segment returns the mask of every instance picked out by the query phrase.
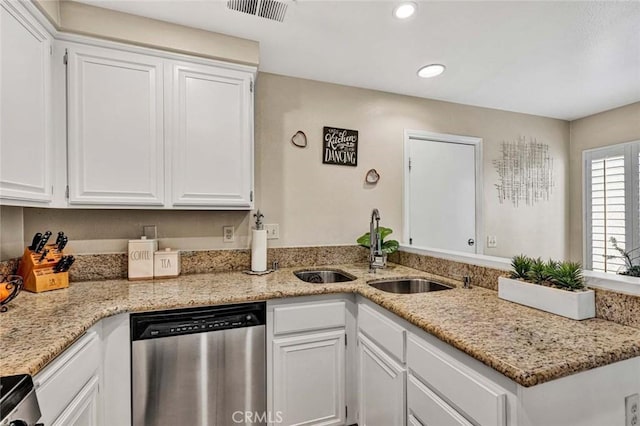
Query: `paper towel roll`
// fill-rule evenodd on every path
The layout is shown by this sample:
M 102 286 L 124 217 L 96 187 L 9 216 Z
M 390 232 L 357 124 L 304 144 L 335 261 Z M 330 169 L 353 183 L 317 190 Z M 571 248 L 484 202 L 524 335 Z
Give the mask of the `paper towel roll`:
M 263 272 L 267 270 L 267 230 L 252 230 L 251 255 L 251 270 L 255 272 Z

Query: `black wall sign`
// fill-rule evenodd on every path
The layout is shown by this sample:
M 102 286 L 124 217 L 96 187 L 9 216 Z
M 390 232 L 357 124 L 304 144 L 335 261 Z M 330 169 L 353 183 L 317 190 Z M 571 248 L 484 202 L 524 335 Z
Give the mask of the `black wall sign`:
M 328 127 L 323 127 L 323 164 L 331 164 L 351 166 L 357 166 L 358 131 L 352 130 Z

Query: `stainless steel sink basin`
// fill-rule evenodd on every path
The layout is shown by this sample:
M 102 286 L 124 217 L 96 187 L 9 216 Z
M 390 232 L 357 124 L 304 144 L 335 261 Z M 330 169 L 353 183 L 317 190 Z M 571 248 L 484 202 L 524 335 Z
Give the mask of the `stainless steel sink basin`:
M 356 279 L 357 278 L 343 271 L 337 270 L 304 270 L 295 272 L 294 273 L 300 280 L 310 283 L 319 284 L 343 282 L 348 282 Z
M 429 292 L 452 289 L 451 286 L 446 285 L 425 279 L 417 278 L 413 278 L 409 279 L 388 279 L 372 281 L 367 284 L 375 288 L 389 293 L 408 294 Z

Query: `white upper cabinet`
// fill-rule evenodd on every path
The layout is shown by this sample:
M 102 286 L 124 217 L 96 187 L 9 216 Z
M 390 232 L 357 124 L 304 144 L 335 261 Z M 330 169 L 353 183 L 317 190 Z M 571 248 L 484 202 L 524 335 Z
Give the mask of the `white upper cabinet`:
M 28 202 L 44 205 L 52 200 L 52 155 L 51 104 L 51 36 L 18 2 L 0 1 L 0 137 L 0 198 L 2 204 L 16 204 L 35 205 Z
M 68 152 L 69 204 L 101 204 L 163 206 L 164 200 L 163 61 L 156 57 L 93 47 L 69 46 L 68 51 Z
M 168 103 L 168 155 L 171 161 L 172 201 L 173 206 L 214 206 L 230 208 L 247 208 L 252 206 L 253 166 L 253 144 L 252 125 L 253 106 L 251 89 L 252 77 L 249 73 L 209 66 L 183 63 L 168 63 L 166 67 Z
M 76 44 L 69 44 L 67 68 L 69 203 L 73 205 L 138 206 L 173 208 L 197 208 L 245 209 L 253 207 L 253 118 L 252 73 L 218 66 L 176 61 L 151 54 L 142 54 Z

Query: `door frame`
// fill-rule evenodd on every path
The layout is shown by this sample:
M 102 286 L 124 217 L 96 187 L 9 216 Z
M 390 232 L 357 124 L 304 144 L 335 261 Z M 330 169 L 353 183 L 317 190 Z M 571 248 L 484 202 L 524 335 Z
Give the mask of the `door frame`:
M 403 240 L 402 244 L 409 246 L 410 234 L 410 216 L 409 212 L 410 200 L 409 152 L 409 143 L 410 139 L 421 139 L 426 141 L 430 141 L 469 145 L 474 147 L 475 167 L 475 240 L 475 254 L 484 254 L 484 248 L 483 190 L 483 139 L 477 137 L 437 133 L 428 131 L 405 129 L 404 134 L 403 171 Z M 422 247 L 426 248 L 440 250 L 447 250 L 440 247 Z

